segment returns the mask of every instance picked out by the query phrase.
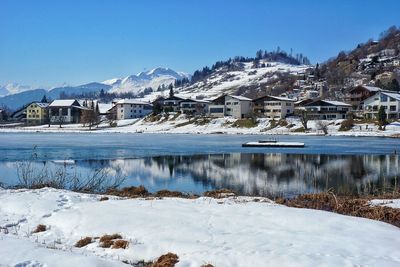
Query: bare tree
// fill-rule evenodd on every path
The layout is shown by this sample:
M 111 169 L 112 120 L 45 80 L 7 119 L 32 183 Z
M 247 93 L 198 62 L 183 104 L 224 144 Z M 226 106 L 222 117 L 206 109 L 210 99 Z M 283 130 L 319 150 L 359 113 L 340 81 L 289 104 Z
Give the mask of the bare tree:
M 319 130 L 323 131 L 326 136 L 328 133 L 328 128 L 329 122 L 318 120 L 316 123 L 317 130 Z
M 300 108 L 295 110 L 295 115 L 297 115 L 299 117 L 300 121 L 303 126 L 305 131 L 308 130 L 307 123 L 308 125 L 309 116 L 308 111 L 304 108 Z
M 99 117 L 95 110 L 91 109 L 84 109 L 83 111 L 82 109 L 81 120 L 81 121 L 84 126 L 88 126 L 90 130 L 94 125 L 97 125 L 99 120 Z

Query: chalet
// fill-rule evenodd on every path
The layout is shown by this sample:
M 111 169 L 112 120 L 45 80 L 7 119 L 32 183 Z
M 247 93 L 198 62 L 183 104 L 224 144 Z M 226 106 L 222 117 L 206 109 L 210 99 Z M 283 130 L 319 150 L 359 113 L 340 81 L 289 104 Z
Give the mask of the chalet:
M 204 100 L 184 99 L 186 100 L 182 100 L 179 104 L 180 106 L 180 110 L 182 114 L 195 115 L 205 115 L 208 111 L 208 107 L 210 102 Z
M 293 115 L 294 111 L 294 105 L 295 101 L 292 99 L 282 97 L 270 96 L 264 96 L 259 98 L 252 100 L 252 108 L 253 112 L 257 114 L 261 114 L 269 118 L 273 119 L 277 118 L 278 119 L 285 118 L 288 116 Z
M 151 113 L 152 113 L 153 108 L 152 104 L 134 99 L 124 99 L 114 102 L 114 106 L 116 109 L 116 120 L 131 119 L 142 118 L 146 116 Z
M 376 119 L 380 106 L 383 106 L 388 119 L 399 119 L 400 117 L 399 112 L 400 114 L 400 95 L 399 93 L 384 91 L 379 91 L 378 93 L 364 100 L 364 114 L 365 118 L 372 119 Z
M 337 101 L 322 100 L 318 100 L 304 105 L 303 108 L 307 111 L 309 119 L 320 120 L 329 120 L 342 119 L 346 119 L 349 111 L 351 111 L 351 105 L 346 103 Z
M 49 114 L 50 122 L 53 123 L 78 123 L 80 122 L 81 112 L 85 107 L 81 106 L 78 100 L 70 99 L 66 99 L 64 100 L 54 100 L 49 106 Z
M 345 94 L 344 101 L 352 106 L 352 111 L 356 113 L 358 112 L 362 112 L 363 108 L 363 101 L 368 98 L 374 95 L 378 92 L 382 90 L 381 88 L 377 87 L 361 85 L 360 85 L 353 88 Z
M 212 100 L 208 107 L 209 115 L 215 117 L 231 116 L 237 118 L 245 118 L 250 112 L 250 107 L 251 99 L 241 96 L 227 95 L 223 95 L 213 100 Z
M 48 109 L 49 103 L 33 102 L 26 108 L 26 120 L 27 124 L 32 125 L 38 125 L 47 123 L 49 118 L 48 115 Z
M 170 96 L 170 97 L 163 99 L 162 104 L 164 111 L 169 112 L 178 112 L 180 109 L 180 102 L 184 100 L 186 100 L 185 99 L 175 96 Z

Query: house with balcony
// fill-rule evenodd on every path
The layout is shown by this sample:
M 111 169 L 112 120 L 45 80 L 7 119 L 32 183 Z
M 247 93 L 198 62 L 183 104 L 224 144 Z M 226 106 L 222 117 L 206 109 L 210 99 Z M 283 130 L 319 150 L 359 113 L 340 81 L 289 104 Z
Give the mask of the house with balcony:
M 382 91 L 382 89 L 378 87 L 360 85 L 353 88 L 346 93 L 344 97 L 344 101 L 352 106 L 352 112 L 356 113 L 356 115 L 362 116 L 363 112 L 364 100 L 376 94 L 377 92 Z
M 162 105 L 165 112 L 176 112 L 180 111 L 180 102 L 184 101 L 186 99 L 173 95 L 171 96 L 169 96 L 169 97 L 162 100 Z
M 48 123 L 49 118 L 48 114 L 48 110 L 49 104 L 47 103 L 34 102 L 27 106 L 26 111 L 26 123 L 29 125 L 38 125 Z
M 218 117 L 231 116 L 238 119 L 244 118 L 249 115 L 251 110 L 250 106 L 251 102 L 251 99 L 246 97 L 241 96 L 227 95 L 223 95 L 211 101 L 208 108 L 208 112 L 210 116 L 214 117 Z
M 252 105 L 252 109 L 255 114 L 259 114 L 272 119 L 277 119 L 286 118 L 286 117 L 294 114 L 294 110 L 295 100 L 283 97 L 271 96 L 265 96 L 258 98 L 251 101 Z
M 309 119 L 316 120 L 326 120 L 347 119 L 348 114 L 351 110 L 351 105 L 343 102 L 338 101 L 322 100 L 318 100 L 313 102 L 306 104 L 301 108 L 306 110 L 308 115 Z
M 208 112 L 208 108 L 210 103 L 209 101 L 202 100 L 187 99 L 183 100 L 179 103 L 180 107 L 180 110 L 182 114 L 193 115 L 204 115 Z
M 152 113 L 153 109 L 153 108 L 152 104 L 134 99 L 123 99 L 113 102 L 114 111 L 116 116 L 116 120 L 133 119 L 142 118 L 148 115 L 148 114 Z
M 50 123 L 60 124 L 69 123 L 79 123 L 81 116 L 81 111 L 87 108 L 81 106 L 78 100 L 72 99 L 66 99 L 64 100 L 54 100 L 48 107 Z
M 378 93 L 364 100 L 364 117 L 368 119 L 376 119 L 379 111 L 380 106 L 384 107 L 387 119 L 399 119 L 400 117 L 399 112 L 400 114 L 400 94 L 398 93 L 387 91 L 379 91 Z

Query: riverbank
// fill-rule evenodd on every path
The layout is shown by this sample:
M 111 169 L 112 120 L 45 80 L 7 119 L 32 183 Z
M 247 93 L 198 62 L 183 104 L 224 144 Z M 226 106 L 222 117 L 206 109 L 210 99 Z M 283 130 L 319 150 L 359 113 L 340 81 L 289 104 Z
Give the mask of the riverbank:
M 13 265 L 30 263 L 34 266 L 72 266 L 128 266 L 122 262 L 137 266 L 143 266 L 169 252 L 175 253 L 179 258 L 176 266 L 200 266 L 208 264 L 215 266 L 264 266 L 266 262 L 271 266 L 314 266 L 323 264 L 325 266 L 352 266 L 359 265 L 386 266 L 398 266 L 400 262 L 400 253 L 397 248 L 400 241 L 399 228 L 386 223 L 316 210 L 293 208 L 278 204 L 264 198 L 220 196 L 224 198 L 200 197 L 195 199 L 170 197 L 159 198 L 143 197 L 128 199 L 117 196 L 108 196 L 76 193 L 70 191 L 47 188 L 33 190 L 10 190 L 0 189 L 0 256 L 3 264 Z M 98 238 L 107 234 L 118 234 L 110 247 Z M 81 247 L 77 247 L 76 243 L 87 236 L 88 243 Z M 114 247 L 117 241 L 125 244 L 124 248 Z
M 194 118 L 183 115 L 170 115 L 168 116 L 155 116 L 142 119 L 123 120 L 117 121 L 116 127 L 110 127 L 108 123 L 102 123 L 91 129 L 80 124 L 75 124 L 63 125 L 60 129 L 59 125 L 25 126 L 27 127 L 4 127 L 0 128 L 0 132 L 71 132 L 76 133 L 80 132 L 91 133 L 160 133 L 183 134 L 235 134 L 268 135 L 299 135 L 297 136 L 312 135 L 345 136 L 368 136 L 391 137 L 398 137 L 400 130 L 400 122 L 394 122 L 386 126 L 386 130 L 382 132 L 374 122 L 369 123 L 361 122 L 356 123 L 350 128 L 345 131 L 341 128 L 342 120 L 318 121 L 309 121 L 307 125 L 308 130 L 306 131 L 298 118 L 289 118 L 279 121 L 271 121 L 268 119 L 259 119 L 254 122 L 247 120 L 238 120 L 230 117 L 220 118 Z

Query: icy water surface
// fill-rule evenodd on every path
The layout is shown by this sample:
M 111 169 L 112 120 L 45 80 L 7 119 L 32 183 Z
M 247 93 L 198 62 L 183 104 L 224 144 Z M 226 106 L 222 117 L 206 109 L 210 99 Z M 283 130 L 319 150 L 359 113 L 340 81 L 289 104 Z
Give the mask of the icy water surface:
M 397 186 L 400 173 L 400 158 L 397 154 L 400 149 L 399 139 L 375 138 L 278 136 L 279 141 L 300 141 L 306 144 L 306 148 L 242 148 L 241 144 L 245 142 L 269 138 L 267 137 L 240 135 L 176 135 L 154 134 L 52 134 L 40 133 L 22 134 L 0 134 L 0 183 L 7 185 L 14 185 L 18 183 L 16 163 L 34 158 L 34 168 L 38 170 L 45 168 L 54 170 L 61 167 L 84 176 L 100 168 L 109 170 L 110 174 L 118 172 L 127 177 L 124 186 L 133 185 L 144 185 L 151 191 L 165 189 L 199 193 L 216 188 L 230 188 L 242 194 L 270 196 L 292 195 L 333 189 L 338 192 L 346 193 L 363 192 Z

